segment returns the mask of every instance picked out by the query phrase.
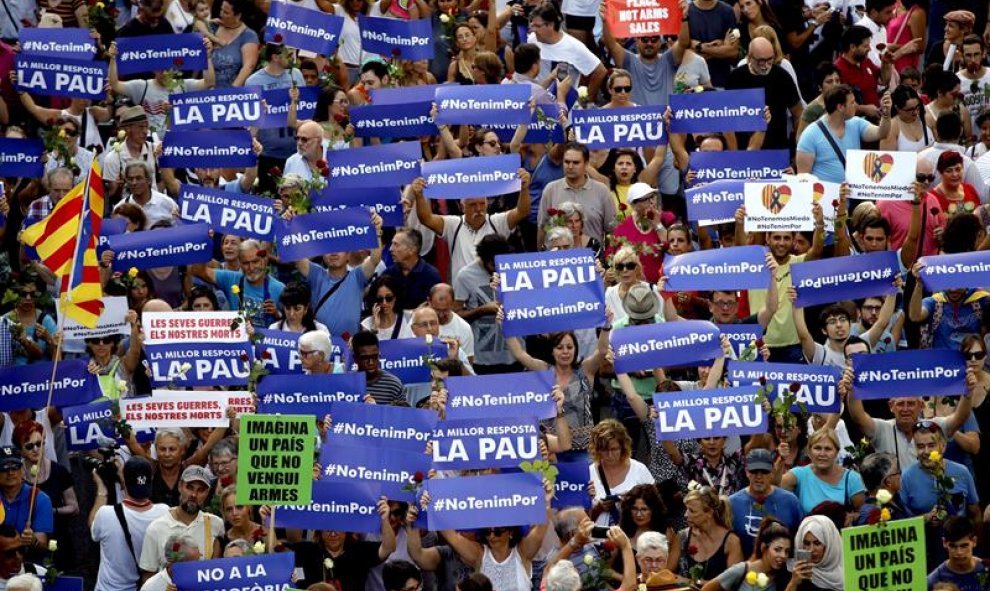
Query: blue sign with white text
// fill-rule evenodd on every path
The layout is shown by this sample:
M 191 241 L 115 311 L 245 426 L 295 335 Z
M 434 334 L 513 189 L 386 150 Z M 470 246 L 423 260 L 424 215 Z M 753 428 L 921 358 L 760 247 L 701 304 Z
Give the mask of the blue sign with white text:
M 303 374 L 303 368 L 298 349 L 298 341 L 301 333 L 271 329 L 264 329 L 254 328 L 255 333 L 261 337 L 255 343 L 255 359 L 260 361 L 268 372 L 275 375 L 288 374 Z M 286 412 L 285 414 L 306 414 L 304 413 Z
M 348 111 L 356 137 L 405 137 L 436 136 L 440 132 L 430 117 L 431 102 L 421 102 L 417 103 L 353 106 Z
M 102 395 L 96 377 L 87 370 L 87 361 L 78 359 L 59 361 L 53 380 L 53 363 L 44 361 L 16 367 L 0 368 L 0 411 L 6 412 L 19 410 L 44 408 L 48 400 L 49 389 L 52 388 L 51 405 L 57 407 L 85 404 Z
M 47 28 L 25 27 L 20 30 L 19 37 L 20 49 L 23 54 L 57 58 L 65 58 L 83 60 L 93 60 L 97 50 L 95 42 L 89 30 L 81 28 Z
M 248 582 L 268 591 L 285 591 L 292 588 L 291 581 L 294 569 L 295 555 L 291 552 L 246 555 L 237 557 L 206 560 L 175 562 L 170 567 L 171 578 L 176 587 L 185 591 L 239 591 Z
M 111 423 L 113 416 L 114 401 L 103 399 L 86 404 L 75 406 L 68 406 L 61 409 L 64 423 L 66 427 L 66 443 L 69 451 L 86 451 L 111 446 L 111 444 L 126 445 L 121 438 L 117 436 Z M 135 429 L 134 433 L 138 442 L 143 443 L 154 439 L 154 431 L 150 429 Z
M 408 502 L 413 500 L 413 494 L 404 489 L 417 473 L 426 474 L 430 468 L 430 457 L 423 452 L 369 445 L 351 446 L 332 443 L 323 445 L 320 450 L 320 465 L 323 469 L 322 480 L 344 484 L 355 482 L 369 482 L 379 485 L 383 495 L 390 499 Z
M 80 60 L 57 58 L 21 54 L 16 56 L 17 81 L 16 90 L 40 95 L 87 99 L 100 101 L 105 99 L 108 70 L 108 64 L 90 59 Z
M 764 117 L 765 99 L 765 92 L 763 88 L 683 94 L 671 94 L 670 103 L 673 114 L 671 125 L 671 133 L 694 133 L 748 131 L 765 131 L 768 126 Z
M 523 143 L 532 144 L 544 144 L 550 142 L 560 144 L 565 143 L 564 126 L 558 119 L 561 111 L 560 106 L 554 103 L 537 104 L 531 117 Z M 492 123 L 485 126 L 496 134 L 501 142 L 510 143 L 520 125 L 507 123 Z
M 555 464 L 558 470 L 558 474 L 554 484 L 555 495 L 551 502 L 554 509 L 563 509 L 571 507 L 583 507 L 590 510 L 591 504 L 591 497 L 588 492 L 589 472 L 590 459 L 586 453 L 579 454 L 583 459 L 572 459 L 566 462 L 559 462 Z
M 253 149 L 253 141 L 249 130 L 231 130 L 227 131 L 173 131 L 168 133 L 163 141 L 162 155 L 158 164 L 164 168 L 195 168 L 204 167 L 237 168 L 254 166 L 257 162 L 257 157 Z
M 654 397 L 654 405 L 657 411 L 656 434 L 658 441 L 767 433 L 767 414 L 755 400 L 759 388 L 754 386 L 741 387 L 691 391 L 669 392 Z
M 716 325 L 722 335 L 726 336 L 729 340 L 733 350 L 738 357 L 745 349 L 752 346 L 755 350 L 755 343 L 757 339 L 761 339 L 764 331 L 763 327 L 758 324 L 720 324 Z M 758 357 L 759 352 L 755 351 Z
M 192 185 L 182 185 L 180 195 L 180 209 L 182 219 L 194 222 L 206 222 L 215 231 L 227 234 L 266 241 L 271 241 L 275 216 L 272 199 L 244 194 L 236 194 L 221 190 Z
M 420 159 L 422 155 L 421 148 L 418 142 L 398 142 L 400 143 L 377 145 L 333 151 L 329 151 L 326 158 L 330 171 L 329 186 L 338 189 L 381 187 L 398 187 L 409 183 L 420 175 Z
M 424 162 L 421 166 L 421 173 L 426 181 L 424 196 L 430 199 L 457 199 L 496 196 L 508 193 L 517 193 L 522 186 L 518 173 L 521 164 L 519 154 L 504 154 L 506 155 L 485 156 Z
M 837 257 L 826 260 L 796 263 L 791 265 L 792 283 L 798 293 L 794 306 L 803 307 L 871 296 L 882 296 L 898 292 L 893 280 L 899 276 L 898 253 L 893 251 L 882 251 L 851 257 Z
M 920 278 L 927 291 L 935 292 L 953 289 L 959 289 L 990 285 L 990 251 L 980 250 L 980 251 L 922 257 L 918 260 L 924 265 L 920 273 Z
M 107 247 L 114 252 L 113 271 L 127 272 L 131 267 L 142 269 L 177 266 L 209 262 L 212 257 L 212 241 L 209 234 L 209 225 L 204 223 L 178 225 L 172 228 L 128 233 L 109 237 Z
M 536 417 L 516 417 L 510 418 L 493 418 L 448 420 L 438 424 L 432 440 L 433 468 L 439 470 L 453 470 L 518 467 L 521 462 L 540 459 L 539 441 L 540 433 Z
M 371 222 L 371 213 L 362 208 L 349 208 L 332 212 L 307 214 L 294 217 L 288 223 L 280 225 L 276 232 L 276 243 L 281 260 L 285 262 L 296 261 L 333 252 L 348 252 L 368 248 L 375 248 L 379 246 L 379 239 Z
M 852 360 L 855 377 L 853 385 L 853 394 L 858 400 L 883 399 L 918 396 L 958 396 L 967 393 L 965 360 L 961 351 L 942 349 L 892 351 L 884 354 L 854 354 Z
M 305 530 L 309 529 L 342 531 L 360 533 L 376 533 L 381 531 L 382 521 L 378 513 L 376 505 L 381 494 L 381 487 L 369 482 L 352 482 L 342 487 L 340 483 L 320 480 L 312 483 L 312 502 L 308 505 L 276 506 L 277 526 L 286 528 Z
M 427 444 L 438 419 L 435 411 L 385 405 L 342 402 L 336 402 L 331 405 L 332 426 L 330 433 L 330 445 L 375 446 L 425 453 Z
M 584 144 L 590 149 L 606 149 L 626 147 L 654 147 L 667 144 L 663 118 L 665 107 L 657 105 L 608 109 L 587 109 L 574 111 L 571 116 L 576 140 Z
M 427 486 L 431 499 L 428 515 L 428 527 L 430 531 L 476 529 L 490 527 L 532 525 L 546 523 L 546 497 L 540 475 L 536 473 L 511 473 L 486 476 L 476 476 L 429 480 Z
M 744 205 L 744 190 L 745 180 L 720 180 L 702 185 L 697 184 L 686 190 L 685 195 L 689 219 L 702 225 L 711 225 L 711 223 L 722 223 L 734 220 L 736 211 Z
M 611 345 L 615 353 L 615 369 L 619 374 L 659 367 L 694 366 L 709 362 L 722 355 L 719 332 L 716 326 L 710 322 L 697 320 L 682 321 L 624 327 L 613 331 L 610 338 Z
M 793 384 L 800 386 L 795 394 L 797 401 L 805 405 L 804 411 L 812 413 L 838 413 L 840 406 L 840 400 L 837 388 L 843 372 L 834 366 L 778 363 L 749 362 L 730 360 L 728 366 L 728 380 L 733 386 L 752 385 L 759 385 L 762 377 L 772 388 L 770 399 L 774 400 L 791 389 Z M 803 412 L 796 403 L 792 408 L 792 412 Z
M 251 343 L 229 343 L 195 342 L 197 343 L 145 344 L 144 347 L 152 384 L 156 386 L 172 384 L 178 386 L 242 386 L 248 383 L 252 353 Z
M 168 100 L 172 106 L 170 113 L 171 130 L 192 130 L 207 129 L 240 128 L 256 125 L 262 115 L 261 92 L 257 87 L 243 87 L 245 88 L 214 89 L 171 95 Z
M 741 151 L 697 152 L 690 153 L 689 169 L 695 172 L 693 186 L 723 180 L 757 180 L 777 178 L 790 166 L 790 156 L 788 150 L 773 150 L 751 151 L 739 150 Z
M 327 187 L 311 199 L 312 211 L 317 212 L 329 212 L 351 207 L 370 209 L 374 209 L 382 219 L 382 227 L 398 227 L 404 225 L 404 219 L 401 201 L 401 188 L 397 186 L 365 189 L 357 188 L 343 190 Z
M 348 372 L 340 374 L 320 374 L 280 375 L 276 378 L 266 376 L 260 380 L 257 390 L 257 410 L 259 414 L 311 415 L 320 420 L 330 412 L 331 405 L 338 402 L 359 402 L 364 398 L 366 390 L 366 375 L 362 372 Z
M 333 56 L 340 40 L 340 35 L 344 22 L 343 17 L 321 11 L 295 6 L 287 2 L 276 2 L 271 4 L 264 32 L 265 42 L 306 50 L 324 56 Z
M 44 152 L 44 145 L 42 140 L 38 139 L 16 138 L 0 138 L 0 177 L 17 178 L 23 177 L 28 178 L 40 178 L 44 173 L 44 165 L 41 159 Z
M 663 274 L 666 278 L 665 289 L 671 291 L 713 290 L 768 289 L 770 278 L 765 261 L 767 250 L 764 246 L 737 246 L 710 250 L 694 251 L 664 259 Z
M 256 127 L 267 129 L 287 127 L 288 123 L 288 114 L 291 102 L 288 87 L 264 90 L 261 96 L 266 109 Z M 315 115 L 316 107 L 321 91 L 320 86 L 298 86 L 299 97 L 297 104 L 297 121 L 312 119 Z
M 117 59 L 117 67 L 119 75 L 128 76 L 141 73 L 170 70 L 189 71 L 207 70 L 208 58 L 202 35 L 198 33 L 187 33 L 183 34 L 155 35 L 145 35 L 133 37 L 121 37 L 116 40 L 118 52 Z
M 435 96 L 437 107 L 436 124 L 463 124 L 486 125 L 492 123 L 513 124 L 517 125 L 529 123 L 531 119 L 529 104 L 531 92 L 529 85 L 521 84 L 492 84 L 479 86 L 445 85 L 437 88 Z
M 432 21 L 428 19 L 405 20 L 392 18 L 369 17 L 361 16 L 358 20 L 361 38 L 361 49 L 366 52 L 393 58 L 412 61 L 433 59 L 434 55 L 432 28 Z
M 442 359 L 448 356 L 447 345 L 438 339 L 427 345 L 424 337 L 418 338 L 392 339 L 382 340 L 379 344 L 380 362 L 381 368 L 390 372 L 394 375 L 405 385 L 430 382 L 432 378 L 430 369 L 425 362 L 424 358 L 430 356 L 436 359 Z
M 533 416 L 539 419 L 551 419 L 556 416 L 557 408 L 552 396 L 552 391 L 555 384 L 555 375 L 553 371 L 524 372 L 490 375 L 450 377 L 445 380 L 447 388 L 447 419 L 473 419 L 499 417 Z

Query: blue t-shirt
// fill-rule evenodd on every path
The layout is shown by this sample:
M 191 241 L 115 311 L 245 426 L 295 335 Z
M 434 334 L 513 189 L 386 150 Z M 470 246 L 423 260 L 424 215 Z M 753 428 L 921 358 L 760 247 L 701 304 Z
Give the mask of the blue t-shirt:
M 797 151 L 813 154 L 815 158 L 811 173 L 821 180 L 830 182 L 841 183 L 845 181 L 845 167 L 836 154 L 828 139 L 824 135 L 816 122 L 807 126 L 801 135 L 797 145 Z M 844 155 L 851 149 L 860 149 L 862 133 L 869 127 L 869 122 L 859 117 L 853 117 L 845 121 L 845 132 L 841 138 L 836 136 L 826 123 L 826 127 Z M 819 121 L 826 121 L 824 117 Z
M 936 506 L 938 499 L 934 476 L 922 468 L 920 463 L 916 463 L 903 471 L 901 488 L 899 494 L 903 506 L 908 513 L 913 516 L 922 515 L 930 511 Z M 966 506 L 978 504 L 979 500 L 974 482 L 968 470 L 962 465 L 950 460 L 944 460 L 946 475 L 954 479 L 953 486 L 949 491 L 951 495 L 962 494 L 962 503 L 957 505 L 952 503 L 946 509 L 950 515 L 961 514 L 966 515 Z
M 746 488 L 738 491 L 729 497 L 732 517 L 732 529 L 740 538 L 744 556 L 749 556 L 752 552 L 755 538 L 762 520 L 765 516 L 772 516 L 782 521 L 790 531 L 796 531 L 804 517 L 804 513 L 797 497 L 791 492 L 775 486 L 770 495 L 766 497 L 761 505 L 757 505 L 754 498 Z
M 851 505 L 852 496 L 867 490 L 859 473 L 846 469 L 843 475 L 835 485 L 827 483 L 815 476 L 812 466 L 795 467 L 791 471 L 797 479 L 796 489 L 795 493 L 805 513 L 809 513 L 819 504 L 825 501 L 834 501 L 842 505 Z
M 941 564 L 929 574 L 927 580 L 928 588 L 930 591 L 937 582 L 947 582 L 955 584 L 960 591 L 983 591 L 984 589 L 980 584 L 980 579 L 979 575 L 987 571 L 987 569 L 982 562 L 978 561 L 975 569 L 969 573 L 961 574 L 956 573 L 949 569 L 944 562 Z
M 264 300 L 270 299 L 277 304 L 285 285 L 276 279 L 266 275 L 263 284 L 259 286 L 253 286 L 245 279 L 242 271 L 214 270 L 216 286 L 222 289 L 232 310 L 240 310 L 242 296 L 245 302 L 252 302 L 252 305 L 257 307 L 258 313 L 252 315 L 251 319 L 252 325 L 256 328 L 266 328 L 277 320 L 270 315 L 263 313 Z M 232 285 L 238 285 L 241 291 L 240 296 L 234 294 L 231 290 Z
M 13 526 L 18 532 L 22 532 L 26 527 L 28 518 L 31 492 L 31 486 L 24 483 L 20 492 L 13 502 L 8 501 L 4 495 L 2 501 L 5 512 L 3 524 Z M 32 520 L 32 531 L 39 533 L 53 533 L 53 510 L 50 498 L 44 491 L 38 490 Z
M 963 339 L 968 335 L 981 333 L 982 325 L 981 313 L 976 310 L 982 311 L 988 303 L 987 298 L 977 298 L 981 306 L 977 306 L 972 302 L 966 303 L 972 294 L 971 290 L 964 299 L 962 304 L 953 304 L 943 299 L 939 323 L 933 332 L 931 348 L 941 348 L 959 350 Z M 930 331 L 935 318 L 936 301 L 934 297 L 925 297 L 922 302 L 922 307 L 928 313 L 927 322 Z
M 296 152 L 295 132 L 291 127 L 276 127 L 258 130 L 258 140 L 264 147 L 263 153 L 267 156 L 281 158 L 287 158 Z M 285 71 L 279 76 L 272 76 L 262 67 L 247 78 L 245 86 L 260 86 L 264 90 L 290 88 L 294 80 L 298 87 L 305 84 L 300 70 Z
M 327 326 L 333 336 L 339 336 L 346 332 L 353 334 L 360 330 L 360 318 L 364 290 L 367 284 L 367 279 L 361 266 L 352 269 L 340 279 L 330 277 L 324 267 L 310 262 L 308 280 L 312 294 L 311 303 L 316 319 Z M 343 282 L 322 306 L 317 306 L 328 291 L 340 282 Z

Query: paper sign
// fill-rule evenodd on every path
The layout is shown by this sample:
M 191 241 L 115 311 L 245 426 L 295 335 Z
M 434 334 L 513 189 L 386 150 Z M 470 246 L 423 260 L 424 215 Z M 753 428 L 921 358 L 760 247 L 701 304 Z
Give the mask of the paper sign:
M 103 337 L 115 335 L 126 335 L 130 333 L 130 326 L 125 319 L 129 308 L 126 296 L 107 296 L 102 298 L 104 307 L 95 328 L 88 328 L 81 325 L 73 319 L 69 317 L 62 319 L 61 308 L 59 303 L 57 312 L 62 328 L 63 336 L 67 339 L 81 339 Z
M 312 493 L 314 448 L 316 424 L 312 416 L 282 415 L 278 416 L 256 415 L 245 415 L 241 420 L 241 428 L 239 444 L 236 503 L 247 505 L 271 504 L 292 505 L 304 505 L 310 502 Z
M 120 400 L 121 415 L 133 428 L 190 427 L 227 427 L 229 423 L 227 412 L 231 394 L 238 398 L 242 397 L 243 393 L 223 392 L 190 392 L 170 390 L 153 390 L 150 397 L 125 398 Z
M 231 329 L 234 321 L 240 319 L 237 312 L 204 312 L 145 312 L 142 316 L 142 326 L 146 345 L 204 341 L 234 343 L 247 342 L 248 337 L 244 322 L 239 322 L 236 328 Z
M 669 35 L 678 35 L 681 25 L 681 12 L 677 3 L 670 0 L 663 2 L 659 0 L 607 0 L 606 16 L 610 32 L 618 39 L 648 36 Z
M 812 211 L 816 183 L 800 183 L 766 182 L 764 183 L 746 183 L 744 189 L 744 199 L 746 211 L 745 232 L 796 231 L 812 231 L 815 224 Z M 824 185 L 820 193 L 824 195 Z
M 916 175 L 917 154 L 913 152 L 902 152 L 862 150 L 847 150 L 845 156 L 846 162 L 845 177 L 850 189 L 850 198 L 855 199 L 884 200 L 910 200 L 914 198 L 913 185 Z
M 927 577 L 924 521 L 922 516 L 910 519 L 889 521 L 881 527 L 877 525 L 867 525 L 856 527 L 846 527 L 841 530 L 843 549 L 842 553 L 845 589 L 861 591 L 912 591 L 928 588 Z

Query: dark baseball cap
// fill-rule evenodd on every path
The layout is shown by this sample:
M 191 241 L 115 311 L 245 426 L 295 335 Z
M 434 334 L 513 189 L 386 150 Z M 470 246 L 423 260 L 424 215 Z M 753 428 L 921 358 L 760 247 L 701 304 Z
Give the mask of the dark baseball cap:
M 754 448 L 746 456 L 746 470 L 753 471 L 759 470 L 772 472 L 773 468 L 774 456 L 770 450 L 762 448 Z
M 129 496 L 135 499 L 145 499 L 150 498 L 152 475 L 152 466 L 144 457 L 133 456 L 124 464 L 123 471 L 124 485 Z
M 15 448 L 11 446 L 2 446 L 0 449 L 0 471 L 10 468 L 19 468 L 23 466 L 23 460 L 19 451 Z

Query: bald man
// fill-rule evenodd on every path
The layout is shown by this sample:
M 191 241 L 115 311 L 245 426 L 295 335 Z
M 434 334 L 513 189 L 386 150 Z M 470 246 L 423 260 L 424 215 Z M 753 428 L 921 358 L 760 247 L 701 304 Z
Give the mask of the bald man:
M 938 254 L 940 237 L 947 220 L 936 196 L 929 190 L 934 186 L 935 173 L 934 164 L 919 153 L 916 165 L 916 175 L 914 200 L 879 200 L 876 206 L 880 216 L 887 220 L 890 230 L 888 245 L 891 250 L 900 250 L 901 254 L 900 260 L 903 269 L 909 268 L 918 256 L 929 256 Z M 924 234 L 919 253 L 918 245 L 922 230 Z
M 297 153 L 289 157 L 285 165 L 284 174 L 297 173 L 310 182 L 320 174 L 317 168 L 316 163 L 324 158 L 323 153 L 323 142 L 324 136 L 322 128 L 319 124 L 313 121 L 306 121 L 300 124 L 296 132 L 296 141 Z
M 765 90 L 765 102 L 770 112 L 770 119 L 766 132 L 759 132 L 738 134 L 730 133 L 726 134 L 730 149 L 749 150 L 772 149 L 789 149 L 792 143 L 788 137 L 787 120 L 787 113 L 789 109 L 794 121 L 799 121 L 803 110 L 801 99 L 794 79 L 775 62 L 774 48 L 767 39 L 758 37 L 752 40 L 749 46 L 746 63 L 730 72 L 725 89 L 752 89 L 761 88 Z
M 474 336 L 470 324 L 453 312 L 454 300 L 454 292 L 451 285 L 444 283 L 439 283 L 431 288 L 426 304 L 436 313 L 439 323 L 439 337 L 455 339 L 470 363 L 474 364 Z M 407 338 L 415 336 L 411 328 L 404 326 L 398 338 Z
M 426 304 L 413 310 L 410 322 L 413 337 L 424 337 L 428 335 L 441 340 L 447 345 L 449 358 L 459 360 L 463 366 L 463 375 L 474 375 L 474 371 L 459 341 L 454 338 L 441 336 L 441 326 L 437 312 Z M 403 390 L 410 404 L 415 406 L 430 395 L 430 383 L 422 384 L 405 384 Z

